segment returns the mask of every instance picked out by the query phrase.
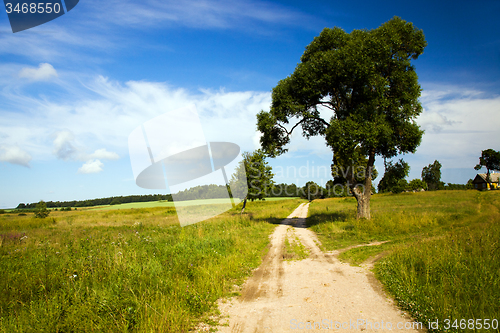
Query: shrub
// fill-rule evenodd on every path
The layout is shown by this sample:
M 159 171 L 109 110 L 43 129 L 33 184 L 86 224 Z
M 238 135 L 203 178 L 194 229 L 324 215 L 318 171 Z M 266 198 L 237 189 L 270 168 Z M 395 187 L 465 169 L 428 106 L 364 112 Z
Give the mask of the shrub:
M 51 212 L 47 210 L 46 204 L 42 199 L 36 206 L 36 208 L 34 212 L 36 218 L 46 218 L 50 213 Z
M 426 190 L 427 188 L 427 184 L 423 181 L 420 179 L 414 179 L 410 181 L 408 185 L 408 190 L 413 191 L 420 191 L 421 189 Z

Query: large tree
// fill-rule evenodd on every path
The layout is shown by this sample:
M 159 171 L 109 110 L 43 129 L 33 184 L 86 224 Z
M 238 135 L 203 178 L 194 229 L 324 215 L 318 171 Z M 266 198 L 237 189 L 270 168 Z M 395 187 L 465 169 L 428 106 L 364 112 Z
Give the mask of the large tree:
M 333 164 L 346 170 L 349 166 L 362 167 L 365 181 L 361 184 L 356 181 L 356 171 L 346 172 L 349 187 L 358 202 L 357 218 L 370 218 L 370 202 L 372 183 L 371 171 L 376 157 L 391 158 L 399 154 L 414 152 L 420 143 L 423 132 L 414 120 L 421 112 L 421 106 L 418 99 L 421 91 L 416 72 L 410 61 L 423 53 L 426 43 L 423 32 L 404 20 L 395 17 L 374 30 L 353 30 L 350 34 L 337 27 L 332 29 L 326 28 L 307 47 L 293 74 L 279 82 L 272 92 L 272 104 L 269 112 L 261 111 L 257 117 L 258 130 L 262 132 L 261 145 L 266 154 L 273 157 L 288 151 L 285 147 L 289 142 L 293 131 L 300 126 L 306 138 L 318 135 L 324 136 L 334 155 Z
M 480 170 L 483 166 L 486 167 L 487 171 L 487 179 L 486 179 L 489 184 L 491 189 L 490 171 L 495 170 L 500 170 L 500 151 L 496 151 L 492 149 L 488 149 L 482 151 L 481 157 L 479 157 L 479 164 L 478 164 L 473 168 L 476 170 Z

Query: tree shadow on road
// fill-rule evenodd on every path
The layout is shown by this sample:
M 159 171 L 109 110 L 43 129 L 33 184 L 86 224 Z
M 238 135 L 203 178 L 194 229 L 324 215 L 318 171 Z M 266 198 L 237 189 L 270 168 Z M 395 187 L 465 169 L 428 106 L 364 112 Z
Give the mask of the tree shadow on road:
M 324 223 L 337 222 L 345 222 L 352 217 L 352 212 L 342 210 L 340 211 L 328 211 L 316 212 L 312 214 L 308 217 L 306 221 L 307 227 L 309 227 L 320 224 Z

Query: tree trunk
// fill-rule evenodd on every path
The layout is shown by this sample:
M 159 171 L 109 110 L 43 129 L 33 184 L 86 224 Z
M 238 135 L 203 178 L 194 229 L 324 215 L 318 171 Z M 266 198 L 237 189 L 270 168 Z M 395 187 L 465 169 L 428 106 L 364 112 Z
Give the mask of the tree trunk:
M 245 209 L 247 201 L 247 197 L 245 197 L 244 200 L 242 209 L 240 213 L 240 217 L 241 216 Z
M 350 186 L 352 192 L 357 201 L 357 219 L 363 218 L 367 219 L 371 219 L 370 210 L 371 189 L 372 185 L 372 178 L 371 176 L 375 159 L 375 153 L 370 153 L 365 171 L 365 177 L 364 188 L 362 192 L 355 182 L 355 177 L 354 172 L 351 178 L 352 182 L 353 182 Z

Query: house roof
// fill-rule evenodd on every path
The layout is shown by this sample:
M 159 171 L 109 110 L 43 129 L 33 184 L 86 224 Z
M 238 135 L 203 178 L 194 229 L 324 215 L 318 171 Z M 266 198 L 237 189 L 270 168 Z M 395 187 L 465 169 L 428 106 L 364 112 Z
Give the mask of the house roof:
M 496 183 L 498 183 L 500 178 L 500 173 L 490 173 L 490 181 Z M 486 178 L 487 176 L 487 174 L 485 173 L 479 173 L 481 174 L 477 174 L 476 179 L 479 177 L 485 182 L 487 182 Z

